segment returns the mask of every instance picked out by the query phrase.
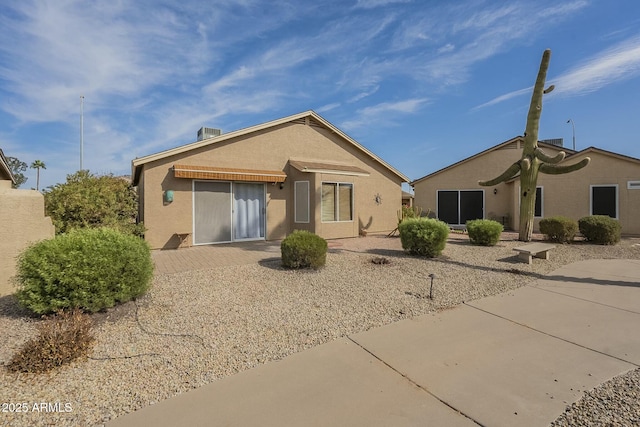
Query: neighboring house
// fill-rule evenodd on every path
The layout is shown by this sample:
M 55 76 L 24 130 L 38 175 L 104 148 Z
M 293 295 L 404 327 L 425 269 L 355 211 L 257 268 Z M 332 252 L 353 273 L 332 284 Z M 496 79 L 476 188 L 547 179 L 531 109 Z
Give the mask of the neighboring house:
M 541 218 L 560 215 L 575 219 L 594 214 L 608 215 L 620 221 L 624 234 L 640 235 L 640 159 L 634 158 L 592 147 L 578 152 L 558 146 L 539 142 L 538 146 L 551 156 L 562 150 L 568 155 L 560 164 L 573 164 L 586 157 L 591 157 L 591 163 L 584 168 L 567 174 L 555 175 L 539 174 L 537 184 L 534 230 L 539 231 L 538 225 Z M 467 220 L 481 218 L 492 219 L 502 222 L 506 228 L 518 230 L 520 192 L 519 177 L 492 187 L 479 186 L 477 181 L 494 179 L 522 156 L 523 137 L 516 137 L 442 169 L 411 182 L 415 192 L 415 205 L 435 212 L 437 217 L 455 227 L 463 227 Z
M 402 194 L 402 205 L 408 207 L 413 207 L 414 203 L 414 195 L 408 192 L 403 191 Z
M 302 113 L 221 135 L 217 129 L 201 128 L 196 142 L 133 160 L 132 165 L 132 181 L 139 194 L 139 219 L 146 226 L 145 238 L 154 249 L 249 240 L 278 240 L 297 229 L 308 230 L 328 239 L 354 237 L 364 232 L 388 232 L 397 226 L 397 212 L 402 202 L 401 184 L 409 179 L 313 111 Z
M 54 236 L 55 230 L 50 218 L 44 216 L 44 198 L 42 194 L 34 190 L 23 190 L 13 189 L 12 185 L 15 181 L 3 152 L 0 149 L 0 197 L 1 201 L 0 206 L 0 296 L 12 294 L 15 290 L 11 280 L 16 271 L 16 258 L 29 244 Z

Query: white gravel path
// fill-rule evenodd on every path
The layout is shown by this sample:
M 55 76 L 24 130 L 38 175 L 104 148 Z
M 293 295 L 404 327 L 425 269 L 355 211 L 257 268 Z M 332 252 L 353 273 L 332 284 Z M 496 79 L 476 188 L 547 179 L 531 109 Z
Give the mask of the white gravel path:
M 47 425 L 100 425 L 108 420 L 224 377 L 341 337 L 519 287 L 566 264 L 585 259 L 608 258 L 640 258 L 640 239 L 625 239 L 614 247 L 582 244 L 559 245 L 549 261 L 537 260 L 530 266 L 516 261 L 512 248 L 520 244 L 508 236 L 495 247 L 472 247 L 465 236 L 452 235 L 442 256 L 431 261 L 402 254 L 399 239 L 372 237 L 339 241 L 328 255 L 326 267 L 318 271 L 290 271 L 282 269 L 278 261 L 155 276 L 152 288 L 146 296 L 95 317 L 96 344 L 88 360 L 76 362 L 45 375 L 17 375 L 0 368 L 0 395 L 3 403 L 27 403 L 28 413 L 0 413 L 0 425 L 24 426 Z M 14 297 L 2 297 L 0 301 L 0 363 L 5 364 L 22 343 L 35 334 L 34 326 L 39 320 L 26 317 L 17 307 Z M 59 403 L 60 412 L 33 412 L 33 403 Z M 581 423 L 565 414 L 566 421 L 558 421 L 556 425 L 633 425 L 623 423 Z M 636 371 L 623 388 L 631 393 L 638 393 L 640 376 Z M 436 274 L 434 300 L 427 299 L 430 273 Z M 378 266 L 370 261 L 374 256 L 386 256 L 392 263 Z M 629 410 L 638 412 L 637 394 L 635 407 Z

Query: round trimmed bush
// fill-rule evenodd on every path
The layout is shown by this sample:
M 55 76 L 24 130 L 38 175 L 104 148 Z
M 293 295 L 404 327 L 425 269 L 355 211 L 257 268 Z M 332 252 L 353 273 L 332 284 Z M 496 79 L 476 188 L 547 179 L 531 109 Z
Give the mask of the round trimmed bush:
M 287 268 L 299 269 L 300 268 L 310 268 L 317 269 L 325 265 L 326 261 L 326 255 L 328 246 L 326 240 L 315 234 L 304 230 L 295 230 L 284 239 L 281 243 L 281 253 L 283 266 Z
M 449 232 L 449 226 L 440 220 L 423 217 L 419 218 L 408 218 L 401 222 L 398 227 L 403 249 L 411 254 L 429 257 L 436 257 L 444 250 Z
M 497 221 L 486 219 L 477 219 L 475 220 L 470 220 L 466 222 L 466 226 L 470 241 L 472 244 L 486 246 L 495 246 L 499 240 L 503 229 L 503 225 Z
M 587 241 L 598 244 L 611 245 L 618 243 L 621 238 L 621 226 L 618 221 L 606 215 L 592 215 L 579 219 L 578 224 L 580 232 L 586 239 Z
M 562 216 L 555 216 L 552 217 L 541 219 L 539 224 L 540 232 L 545 235 L 545 238 L 550 241 L 560 243 L 571 243 L 578 231 L 578 223 L 574 220 L 570 218 Z
M 48 240 L 44 240 L 29 247 L 19 256 L 17 270 L 18 289 L 16 296 L 22 305 L 39 314 L 51 313 L 59 310 L 79 308 L 89 312 L 96 312 L 142 295 L 147 291 L 153 274 L 153 266 L 149 245 L 138 237 L 107 228 L 77 229 Z

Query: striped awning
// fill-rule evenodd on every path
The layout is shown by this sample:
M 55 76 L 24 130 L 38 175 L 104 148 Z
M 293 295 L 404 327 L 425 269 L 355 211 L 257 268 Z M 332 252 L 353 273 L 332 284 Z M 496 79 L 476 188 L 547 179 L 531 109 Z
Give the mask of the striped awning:
M 260 170 L 203 166 L 181 165 L 173 165 L 174 177 L 179 178 L 202 179 L 214 180 L 237 181 L 262 182 L 268 182 L 273 183 L 280 182 L 284 182 L 286 178 L 286 174 L 281 171 Z

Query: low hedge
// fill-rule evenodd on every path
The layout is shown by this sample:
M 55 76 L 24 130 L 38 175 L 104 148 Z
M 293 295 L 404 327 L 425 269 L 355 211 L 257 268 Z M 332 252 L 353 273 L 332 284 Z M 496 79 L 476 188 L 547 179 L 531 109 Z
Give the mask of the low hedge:
M 449 226 L 440 220 L 423 217 L 419 218 L 408 218 L 401 222 L 398 227 L 399 232 L 403 249 L 413 255 L 417 255 L 429 257 L 435 257 L 441 254 L 445 247 L 447 238 L 449 233 Z
M 621 238 L 621 226 L 618 221 L 606 215 L 592 215 L 579 219 L 578 224 L 580 232 L 585 238 L 587 241 L 598 244 L 611 245 L 618 243 Z
M 18 288 L 16 295 L 21 304 L 36 313 L 43 314 L 77 308 L 90 312 L 96 312 L 130 300 L 147 292 L 153 273 L 153 266 L 149 245 L 140 238 L 108 228 L 78 229 L 35 244 L 26 249 L 18 258 L 17 275 Z
M 474 220 L 470 220 L 466 222 L 466 226 L 470 241 L 473 244 L 485 246 L 495 246 L 499 240 L 502 232 L 504 228 L 502 224 L 496 221 L 487 219 L 478 219 Z
M 326 240 L 310 232 L 302 230 L 296 230 L 287 236 L 281 243 L 281 249 L 282 263 L 284 267 L 296 269 L 303 268 L 309 268 L 318 269 L 326 264 L 326 255 L 328 246 Z
M 541 219 L 539 224 L 540 232 L 545 235 L 545 238 L 550 241 L 560 243 L 571 243 L 578 232 L 578 223 L 574 220 L 570 218 L 562 216 L 556 216 L 552 217 Z

